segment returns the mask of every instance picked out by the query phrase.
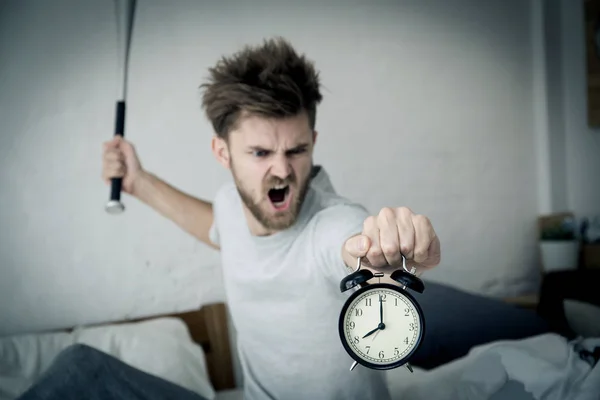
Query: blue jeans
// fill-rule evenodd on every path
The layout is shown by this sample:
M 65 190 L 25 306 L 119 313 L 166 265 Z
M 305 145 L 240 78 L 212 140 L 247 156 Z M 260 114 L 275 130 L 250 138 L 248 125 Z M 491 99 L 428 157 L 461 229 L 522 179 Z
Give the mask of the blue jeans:
M 43 374 L 37 382 L 20 396 L 17 400 L 107 400 L 120 399 L 143 400 L 173 399 L 182 400 L 206 400 L 205 398 L 187 389 L 158 377 L 149 374 L 126 364 L 112 356 L 84 344 L 77 344 L 68 347 L 59 354 L 49 368 Z

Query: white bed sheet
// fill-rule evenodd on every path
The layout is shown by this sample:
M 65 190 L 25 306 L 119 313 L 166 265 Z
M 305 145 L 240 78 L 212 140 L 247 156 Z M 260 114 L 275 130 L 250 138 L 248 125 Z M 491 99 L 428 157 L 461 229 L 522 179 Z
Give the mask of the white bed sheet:
M 388 371 L 388 383 L 393 400 L 408 399 L 415 400 L 460 399 L 477 400 L 500 399 L 523 400 L 600 400 L 600 362 L 594 364 L 581 358 L 579 351 L 583 348 L 590 350 L 600 345 L 600 338 L 580 338 L 570 343 L 558 335 L 546 334 L 521 340 L 500 341 L 476 347 L 464 357 L 429 371 L 417 370 L 412 375 L 404 368 Z
M 454 399 L 477 400 L 503 399 L 518 400 L 600 400 L 600 362 L 594 366 L 580 357 L 578 351 L 580 346 L 589 349 L 600 346 L 600 337 L 583 339 L 570 342 L 557 335 L 545 334 L 526 339 L 501 341 L 491 343 L 473 348 L 469 354 L 462 358 L 428 371 L 413 367 L 414 373 L 403 367 L 385 372 L 392 400 L 439 400 Z M 216 392 L 215 400 L 239 400 L 243 398 L 241 389 Z
M 582 347 L 590 349 L 600 345 L 600 336 L 569 342 L 556 335 L 546 334 L 522 340 L 496 342 L 474 348 L 467 356 L 429 371 L 414 368 L 412 375 L 405 367 L 385 372 L 393 400 L 431 400 L 453 398 L 462 398 L 471 400 L 495 398 L 515 382 L 528 390 L 526 394 L 509 396 L 513 400 L 538 400 L 544 392 L 544 399 L 600 400 L 600 363 L 593 365 L 580 357 L 578 350 Z M 201 347 L 192 342 L 185 326 L 180 320 L 164 318 L 133 324 L 123 324 L 83 329 L 70 333 L 32 334 L 0 338 L 0 400 L 13 400 L 41 374 L 62 349 L 73 343 L 84 343 L 109 353 L 137 368 L 156 375 L 194 391 L 210 400 L 241 400 L 244 396 L 241 388 L 215 392 L 209 382 L 204 353 Z

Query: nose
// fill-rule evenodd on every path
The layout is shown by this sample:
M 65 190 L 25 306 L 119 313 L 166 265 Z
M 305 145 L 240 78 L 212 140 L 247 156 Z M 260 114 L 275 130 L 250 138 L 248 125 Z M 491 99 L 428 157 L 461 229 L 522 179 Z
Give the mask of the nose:
M 271 174 L 283 180 L 284 179 L 288 178 L 292 171 L 291 165 L 286 155 L 282 154 L 283 155 L 277 155 L 273 160 L 271 168 Z

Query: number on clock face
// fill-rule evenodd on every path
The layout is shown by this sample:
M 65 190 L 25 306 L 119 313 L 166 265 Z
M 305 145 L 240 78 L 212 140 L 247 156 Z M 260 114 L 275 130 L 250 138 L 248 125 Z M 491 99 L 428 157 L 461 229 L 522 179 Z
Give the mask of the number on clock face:
M 353 352 L 364 360 L 373 364 L 391 364 L 407 357 L 418 344 L 422 328 L 419 313 L 410 299 L 397 291 L 385 288 L 377 288 L 365 292 L 354 299 L 345 312 L 344 321 L 344 331 L 347 342 Z

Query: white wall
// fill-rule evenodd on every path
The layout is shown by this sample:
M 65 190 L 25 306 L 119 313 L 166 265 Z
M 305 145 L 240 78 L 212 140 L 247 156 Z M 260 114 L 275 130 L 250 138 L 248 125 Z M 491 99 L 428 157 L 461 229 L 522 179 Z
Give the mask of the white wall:
M 587 126 L 587 95 L 586 62 L 583 2 L 575 2 L 562 0 L 560 6 L 561 22 L 561 30 L 562 68 L 563 74 L 562 87 L 564 99 L 564 122 L 566 161 L 566 188 L 568 207 L 579 215 L 600 215 L 600 129 L 596 128 L 592 129 Z
M 583 1 L 561 0 L 547 0 L 545 6 L 544 15 L 546 27 L 545 43 L 546 87 L 548 95 L 547 133 L 549 149 L 551 185 L 550 203 L 549 212 L 571 210 L 579 217 L 591 216 L 600 214 L 600 129 L 587 127 L 587 92 L 584 14 Z
M 373 212 L 386 205 L 407 205 L 431 218 L 442 240 L 443 262 L 428 278 L 494 296 L 522 291 L 536 283 L 535 219 L 541 202 L 538 197 L 535 129 L 539 129 L 539 119 L 534 119 L 534 71 L 530 4 L 521 0 L 480 1 L 476 0 L 382 2 L 298 3 L 222 1 L 218 2 L 139 0 L 130 66 L 127 137 L 134 141 L 146 167 L 189 193 L 210 199 L 229 175 L 215 164 L 209 149 L 210 129 L 199 108 L 198 85 L 219 56 L 274 33 L 285 36 L 317 62 L 323 78 L 325 100 L 319 112 L 316 161 L 326 166 L 339 192 L 362 202 Z M 126 197 L 127 213 L 116 218 L 103 212 L 109 189 L 100 182 L 100 144 L 112 136 L 117 77 L 115 29 L 112 2 L 64 0 L 54 2 L 13 0 L 0 5 L 0 119 L 3 125 L 0 140 L 0 225 L 0 334 L 42 329 L 187 309 L 222 297 L 217 253 L 202 246 L 139 202 Z
M 561 17 L 560 0 L 549 0 L 544 2 L 544 24 L 545 41 L 544 53 L 547 100 L 547 125 L 544 133 L 549 141 L 547 151 L 549 162 L 548 169 L 550 173 L 550 192 L 548 193 L 549 207 L 541 211 L 547 213 L 557 211 L 566 211 L 569 207 L 567 196 L 566 152 L 565 123 L 565 113 L 563 87 L 564 74 L 563 65 L 564 53 L 561 41 L 562 34 L 560 21 Z

